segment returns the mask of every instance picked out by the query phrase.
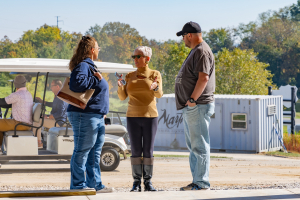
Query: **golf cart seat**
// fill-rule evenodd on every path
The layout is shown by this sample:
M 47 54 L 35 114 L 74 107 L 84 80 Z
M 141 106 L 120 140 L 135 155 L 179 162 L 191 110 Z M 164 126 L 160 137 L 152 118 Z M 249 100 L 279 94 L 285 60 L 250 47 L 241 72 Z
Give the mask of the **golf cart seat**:
M 49 132 L 56 135 L 57 136 L 64 136 L 65 134 L 65 137 L 72 136 L 74 135 L 73 130 L 72 128 L 68 128 L 67 135 L 66 134 L 66 127 L 53 127 L 49 129 Z
M 67 123 L 67 127 L 53 127 L 49 129 L 47 136 L 47 150 L 58 154 L 69 155 L 70 155 L 73 153 L 74 145 L 73 129 L 68 127 L 68 125 Z
M 126 128 L 124 126 L 116 124 L 112 124 L 110 125 L 106 125 L 105 128 L 105 134 L 115 135 L 116 136 L 123 137 L 127 132 Z
M 38 155 L 38 146 L 37 139 L 34 134 L 32 130 L 28 131 L 10 131 L 4 132 L 4 147 L 6 150 L 6 154 L 9 155 Z M 32 118 L 33 122 L 35 122 L 39 123 L 42 108 L 40 103 L 34 103 L 33 107 Z M 24 125 L 26 126 L 33 127 L 30 125 Z
M 73 153 L 74 145 L 74 136 L 73 138 L 74 133 L 72 129 L 73 128 L 61 127 L 52 127 L 51 129 L 50 127 L 47 137 L 47 150 L 56 153 L 66 155 L 70 155 Z M 125 127 L 121 125 L 111 124 L 113 125 L 106 125 L 105 128 L 105 134 L 115 135 L 116 136 L 123 137 L 127 132 Z M 67 134 L 66 133 L 66 129 L 67 131 L 68 129 Z
M 121 125 L 111 124 L 113 125 L 106 125 L 105 128 L 105 134 L 115 135 L 121 137 L 125 134 L 127 133 L 127 131 L 125 127 Z M 54 127 L 49 129 L 49 133 L 56 135 L 57 137 L 59 136 L 63 136 L 67 137 L 72 136 L 74 135 L 73 130 L 72 128 L 68 128 L 67 136 L 66 133 L 66 127 Z
M 20 136 L 34 136 L 32 131 L 16 131 L 17 135 Z M 4 135 L 9 136 L 13 136 L 14 135 L 14 131 L 8 131 L 4 133 L 6 134 Z

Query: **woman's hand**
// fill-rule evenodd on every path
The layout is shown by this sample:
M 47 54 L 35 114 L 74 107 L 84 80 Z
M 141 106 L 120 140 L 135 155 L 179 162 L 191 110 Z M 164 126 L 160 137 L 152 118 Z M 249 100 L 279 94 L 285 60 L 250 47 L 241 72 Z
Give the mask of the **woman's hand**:
M 123 85 L 121 82 L 123 74 L 122 73 L 119 80 L 118 78 L 118 86 L 120 87 L 124 86 Z
M 98 72 L 95 72 L 94 75 L 95 76 L 100 80 L 102 79 L 102 75 Z
M 151 83 L 150 90 L 156 89 L 154 88 L 157 88 L 158 84 L 157 86 L 157 76 L 152 84 Z

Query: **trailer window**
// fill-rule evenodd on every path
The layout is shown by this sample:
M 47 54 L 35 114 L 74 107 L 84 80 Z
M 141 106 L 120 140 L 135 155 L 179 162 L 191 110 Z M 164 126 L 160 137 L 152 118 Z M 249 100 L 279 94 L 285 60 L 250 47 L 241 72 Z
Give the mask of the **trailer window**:
M 246 130 L 247 128 L 247 114 L 243 113 L 232 113 L 231 118 L 231 125 L 232 129 L 237 130 Z

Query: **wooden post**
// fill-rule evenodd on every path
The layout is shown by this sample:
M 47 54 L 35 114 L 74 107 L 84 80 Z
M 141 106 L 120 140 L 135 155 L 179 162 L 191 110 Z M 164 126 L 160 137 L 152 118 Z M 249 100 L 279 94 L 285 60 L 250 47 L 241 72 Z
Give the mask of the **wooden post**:
M 295 126 L 295 103 L 296 103 L 295 100 L 296 100 L 295 93 L 295 87 L 291 87 L 291 133 L 294 134 Z
M 268 89 L 268 95 L 272 95 L 272 86 L 269 86 Z

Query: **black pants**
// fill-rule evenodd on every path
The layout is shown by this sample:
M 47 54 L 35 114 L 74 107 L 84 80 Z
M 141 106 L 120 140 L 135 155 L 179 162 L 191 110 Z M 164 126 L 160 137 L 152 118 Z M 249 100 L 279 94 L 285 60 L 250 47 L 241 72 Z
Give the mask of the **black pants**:
M 157 130 L 158 120 L 156 116 L 156 118 L 136 117 L 127 117 L 127 129 L 129 134 L 130 140 L 132 157 L 142 157 L 142 155 L 146 158 L 152 158 L 153 156 L 154 143 L 155 137 Z

